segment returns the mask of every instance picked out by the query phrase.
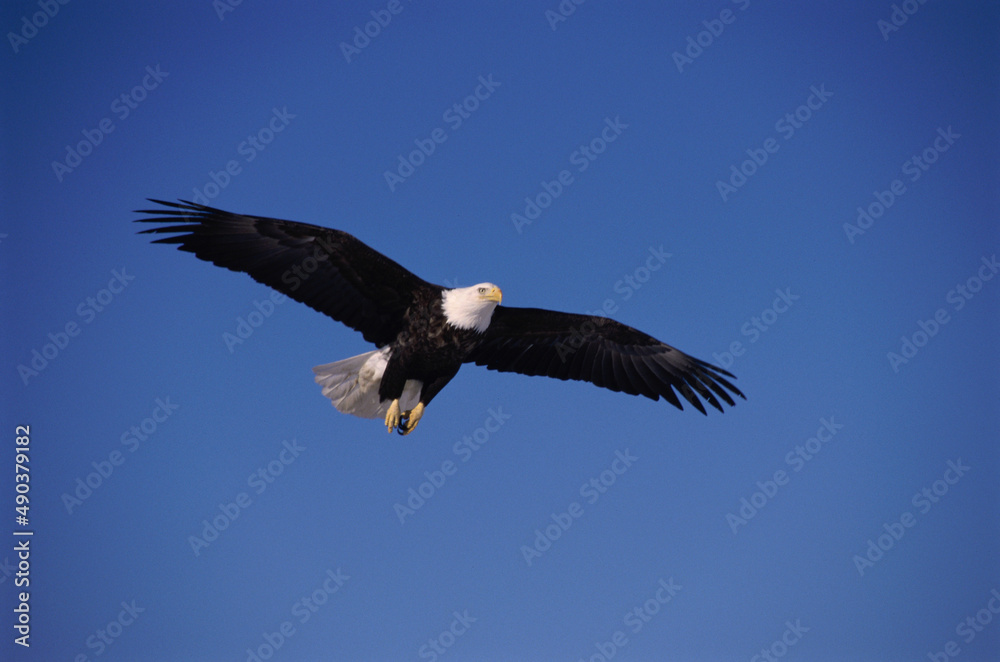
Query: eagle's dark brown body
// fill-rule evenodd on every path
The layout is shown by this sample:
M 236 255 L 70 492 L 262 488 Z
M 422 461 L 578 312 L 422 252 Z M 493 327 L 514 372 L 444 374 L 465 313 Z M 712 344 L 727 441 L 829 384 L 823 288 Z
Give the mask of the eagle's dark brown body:
M 665 400 L 682 409 L 682 398 L 706 414 L 702 399 L 722 412 L 722 402 L 733 406 L 733 395 L 744 396 L 729 380 L 729 372 L 692 357 L 640 331 L 607 318 L 537 309 L 500 306 L 500 289 L 490 283 L 451 289 L 427 282 L 345 232 L 292 221 L 236 214 L 197 204 L 154 201 L 163 207 L 140 212 L 153 215 L 140 221 L 162 224 L 144 232 L 165 235 L 154 243 L 176 244 L 179 249 L 222 267 L 241 272 L 357 330 L 380 350 L 313 369 L 326 394 L 341 411 L 367 417 L 385 414 L 388 429 L 413 430 L 399 421 L 400 400 L 412 407 L 417 421 L 424 408 L 455 375 L 463 363 L 474 363 L 494 370 L 586 381 L 611 390 Z

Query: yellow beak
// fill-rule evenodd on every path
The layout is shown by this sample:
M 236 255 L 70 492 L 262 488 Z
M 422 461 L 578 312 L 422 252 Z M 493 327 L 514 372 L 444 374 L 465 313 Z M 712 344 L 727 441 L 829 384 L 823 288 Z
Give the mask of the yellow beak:
M 497 287 L 493 287 L 490 291 L 483 295 L 483 299 L 490 301 L 494 301 L 498 304 L 500 304 L 502 300 L 502 291 Z

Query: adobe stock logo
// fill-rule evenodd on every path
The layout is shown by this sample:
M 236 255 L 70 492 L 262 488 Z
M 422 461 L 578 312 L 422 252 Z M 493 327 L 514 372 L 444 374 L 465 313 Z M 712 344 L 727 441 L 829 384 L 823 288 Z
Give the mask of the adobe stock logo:
M 399 153 L 395 170 L 385 170 L 383 175 L 391 193 L 395 191 L 397 187 L 408 180 L 415 172 L 436 150 L 438 146 L 446 141 L 449 135 L 444 128 L 438 127 L 430 132 L 429 137 L 423 139 L 419 138 L 414 139 L 415 149 L 406 154 Z M 442 121 L 448 125 L 452 133 L 456 132 L 480 107 L 482 102 L 487 101 L 502 83 L 493 79 L 492 72 L 484 78 L 481 74 L 478 78 L 478 85 L 462 100 L 453 104 L 442 113 Z
M 740 327 L 741 334 L 749 339 L 749 344 L 755 343 L 761 338 L 763 334 L 774 326 L 781 315 L 789 311 L 801 295 L 792 293 L 789 286 L 783 289 L 777 288 L 775 292 L 777 296 L 769 307 L 763 309 L 759 316 L 753 316 Z M 729 369 L 737 358 L 746 354 L 747 347 L 739 340 L 731 342 L 728 346 L 728 351 L 718 352 L 713 352 L 713 359 L 716 364 L 724 369 Z
M 93 322 L 99 313 L 106 309 L 122 293 L 136 277 L 128 273 L 125 267 L 113 269 L 107 287 L 97 291 L 94 296 L 87 296 L 75 309 L 83 324 L 78 323 L 71 318 L 54 333 L 50 332 L 46 335 L 49 341 L 41 345 L 41 349 L 33 348 L 30 360 L 17 366 L 18 374 L 26 387 L 31 378 L 37 377 L 59 356 L 66 350 L 73 338 L 78 337 L 82 332 L 84 326 Z
M 295 617 L 300 624 L 304 624 L 326 604 L 346 583 L 351 577 L 343 573 L 340 567 L 335 570 L 327 569 L 320 584 L 309 594 L 301 597 L 291 608 L 291 615 Z M 262 642 L 253 648 L 249 647 L 245 649 L 247 662 L 263 662 L 272 658 L 288 640 L 296 634 L 298 630 L 291 620 L 285 620 L 277 626 L 275 631 L 263 631 L 261 638 Z
M 844 222 L 843 227 L 847 241 L 851 244 L 856 243 L 856 237 L 863 235 L 875 225 L 876 221 L 885 215 L 898 199 L 909 191 L 902 178 L 892 180 L 886 189 L 873 191 L 871 202 L 857 207 L 857 217 L 855 223 Z M 901 165 L 901 172 L 911 182 L 916 182 L 937 162 L 943 153 L 948 151 L 961 136 L 953 131 L 952 126 L 948 125 L 946 129 L 941 127 L 937 129 L 935 138 L 918 154 L 914 154 Z
M 730 8 L 724 8 L 719 13 L 718 18 L 701 21 L 705 29 L 693 36 L 688 34 L 686 41 L 686 47 L 683 53 L 676 51 L 671 55 L 679 73 L 683 73 L 684 67 L 690 65 L 721 37 L 727 25 L 732 25 L 736 20 L 737 16 Z M 740 11 L 744 11 L 750 6 L 750 0 L 730 0 L 739 7 Z
M 512 415 L 504 412 L 501 406 L 488 409 L 488 414 L 481 426 L 476 428 L 470 435 L 466 435 L 453 445 L 453 453 L 461 459 L 461 463 L 451 460 L 445 460 L 440 464 L 440 468 L 422 472 L 425 479 L 415 487 L 408 488 L 406 499 L 397 501 L 392 507 L 401 525 L 405 524 L 407 517 L 411 517 L 434 497 L 459 470 L 465 462 L 471 460 L 476 452 L 484 446 Z
M 478 618 L 470 615 L 468 609 L 461 612 L 456 611 L 452 612 L 454 618 L 448 627 L 440 632 L 437 636 L 428 639 L 426 643 L 419 648 L 418 653 L 419 658 L 427 658 L 434 662 L 450 648 L 455 645 L 456 641 L 470 629 L 472 624 L 478 621 Z
M 263 126 L 255 133 L 247 135 L 245 140 L 241 141 L 235 148 L 238 155 L 242 156 L 245 163 L 250 163 L 274 141 L 277 135 L 283 131 L 297 115 L 289 112 L 286 105 L 279 110 L 276 106 L 272 108 L 271 115 Z M 244 166 L 236 159 L 230 159 L 224 166 L 217 171 L 210 170 L 208 174 L 209 180 L 200 188 L 194 187 L 192 200 L 197 204 L 209 205 L 231 182 L 235 177 L 242 173 Z
M 684 586 L 675 583 L 672 575 L 669 579 L 660 578 L 652 595 L 642 603 L 634 607 L 624 614 L 622 621 L 625 626 L 629 628 L 633 636 L 639 634 L 647 624 L 674 599 Z M 607 662 L 615 658 L 618 652 L 630 643 L 630 639 L 624 629 L 618 629 L 605 640 L 595 642 L 593 648 L 596 652 L 585 658 L 581 656 L 577 662 Z
M 394 16 L 399 14 L 405 9 L 399 0 L 390 0 L 384 9 L 373 10 L 369 12 L 373 20 L 367 22 L 363 26 L 355 26 L 351 44 L 343 41 L 338 44 L 347 63 L 351 62 L 353 58 L 359 55 L 376 38 L 381 34 L 383 29 L 389 26 Z
M 7 36 L 15 54 L 17 54 L 22 46 L 27 45 L 29 41 L 37 35 L 39 30 L 45 27 L 51 19 L 55 17 L 60 11 L 60 5 L 66 5 L 71 0 L 38 0 L 37 5 L 42 11 L 35 12 L 30 18 L 26 15 L 21 18 L 21 28 L 19 33 L 9 32 Z
M 874 538 L 869 538 L 863 554 L 854 554 L 852 560 L 860 576 L 864 576 L 865 572 L 881 560 L 905 535 L 907 530 L 915 526 L 918 520 L 912 512 L 905 511 L 891 523 L 883 523 L 881 533 Z M 963 463 L 960 457 L 955 460 L 948 460 L 944 471 L 940 479 L 936 480 L 928 487 L 923 488 L 912 496 L 911 502 L 921 515 L 926 515 L 949 492 L 951 487 L 957 484 L 971 468 Z
M 614 283 L 613 291 L 621 295 L 621 302 L 627 301 L 651 279 L 653 273 L 660 270 L 672 254 L 665 252 L 662 244 L 658 248 L 651 246 L 647 249 L 648 257 L 630 273 L 626 273 Z M 596 320 L 587 319 L 578 325 L 571 326 L 566 335 L 555 346 L 559 361 L 565 363 L 578 350 L 583 347 L 589 337 L 597 331 L 599 324 L 603 325 L 605 320 Z M 615 298 L 605 298 L 599 308 L 585 313 L 588 315 L 605 318 L 618 312 L 621 307 Z
M 938 308 L 929 319 L 918 319 L 916 323 L 917 329 L 900 337 L 899 353 L 889 351 L 886 356 L 893 373 L 899 373 L 900 367 L 916 357 L 919 351 L 930 342 L 953 317 L 945 308 Z M 994 254 L 988 258 L 984 255 L 980 260 L 981 264 L 972 275 L 962 283 L 957 284 L 945 295 L 945 302 L 951 304 L 953 312 L 961 311 L 971 299 L 984 288 L 985 283 L 991 280 L 1000 270 L 1000 264 L 997 260 L 997 256 Z
M 928 0 L 905 0 L 900 4 L 892 4 L 889 20 L 880 19 L 875 23 L 884 41 L 888 41 L 891 34 L 899 30 L 920 8 Z
M 106 457 L 90 462 L 94 470 L 83 476 L 78 476 L 72 489 L 62 493 L 61 498 L 68 514 L 73 514 L 75 508 L 78 508 L 115 474 L 117 467 L 119 474 L 129 456 L 116 449 L 109 452 Z M 168 397 L 156 398 L 150 414 L 121 433 L 119 439 L 121 445 L 127 447 L 130 454 L 136 452 L 142 444 L 150 439 L 164 422 L 180 407 Z
M 65 145 L 65 155 L 61 161 L 53 159 L 51 166 L 57 181 L 62 183 L 67 175 L 75 171 L 83 162 L 103 142 L 104 138 L 115 130 L 116 126 L 111 117 L 105 117 L 98 121 L 95 128 L 80 130 L 83 138 L 74 145 Z M 109 110 L 122 121 L 127 120 L 143 101 L 169 76 L 169 72 L 162 71 L 159 64 L 145 67 L 145 74 L 137 85 L 116 97 L 109 105 Z
M 242 4 L 243 0 L 213 0 L 212 7 L 215 10 L 220 22 L 224 21 L 226 13 L 234 12 L 237 7 Z
M 775 640 L 768 646 L 761 649 L 759 653 L 750 658 L 750 662 L 772 662 L 786 655 L 791 647 L 795 646 L 801 639 L 803 634 L 808 632 L 811 628 L 801 625 L 801 619 L 796 619 L 794 624 L 790 621 L 785 621 L 786 628 L 779 638 Z
M 137 621 L 142 613 L 146 611 L 146 607 L 139 606 L 136 599 L 120 602 L 122 609 L 116 617 L 112 619 L 102 628 L 97 630 L 86 639 L 85 644 L 87 648 L 93 651 L 93 657 L 98 657 L 108 650 L 123 634 L 126 628 Z M 74 659 L 88 659 L 86 654 L 79 654 Z
M 526 563 L 530 567 L 535 559 L 539 558 L 552 547 L 553 543 L 572 527 L 573 523 L 585 513 L 580 502 L 575 501 L 570 503 L 564 511 L 551 514 L 552 523 L 542 524 L 543 528 L 534 528 L 534 536 L 531 546 L 521 545 L 520 550 Z M 596 477 L 582 484 L 579 491 L 580 496 L 587 499 L 589 504 L 595 504 L 639 458 L 632 455 L 627 448 L 615 452 L 615 458 L 609 466 Z
M 799 472 L 822 451 L 825 445 L 832 441 L 839 431 L 844 428 L 844 424 L 836 422 L 834 416 L 819 418 L 819 426 L 813 435 L 787 452 L 784 459 L 792 473 L 782 469 L 776 470 L 762 481 L 755 481 L 756 490 L 749 495 L 740 498 L 738 507 L 726 514 L 725 518 L 734 536 L 738 533 L 740 527 L 745 526 L 775 498 L 782 487 L 789 485 L 793 475 Z
M 188 542 L 197 558 L 207 548 L 218 539 L 221 533 L 240 517 L 241 513 L 252 505 L 253 501 L 248 492 L 244 491 L 237 494 L 232 501 L 217 504 L 218 515 L 214 513 L 201 521 L 202 527 L 200 536 L 192 535 L 188 537 Z M 268 488 L 301 454 L 306 448 L 294 439 L 282 441 L 282 449 L 275 458 L 266 465 L 260 467 L 248 476 L 247 484 L 254 489 L 257 495 L 263 494 Z
M 236 317 L 235 335 L 224 331 L 222 338 L 230 354 L 234 353 L 236 347 L 243 344 L 276 310 L 275 306 L 284 303 L 288 296 L 274 290 L 269 297 L 262 301 L 254 300 L 255 310 L 252 310 L 244 316 Z
M 568 20 L 569 17 L 574 14 L 578 6 L 584 4 L 585 0 L 561 0 L 554 10 L 550 8 L 544 12 L 544 16 L 552 31 L 556 31 L 559 24 Z
M 780 149 L 781 145 L 775 137 L 768 137 L 763 143 L 761 147 L 745 149 L 745 153 L 750 157 L 740 163 L 731 165 L 728 180 L 716 180 L 716 188 L 724 203 L 739 190 L 770 160 L 770 156 L 774 154 Z M 815 112 L 823 108 L 835 93 L 827 91 L 824 84 L 811 86 L 809 95 L 803 103 L 777 120 L 774 125 L 774 131 L 780 135 L 784 141 L 788 141 L 813 117 Z
M 966 645 L 971 644 L 978 634 L 986 629 L 994 619 L 996 615 L 1000 615 L 1000 591 L 993 587 L 990 592 L 990 597 L 985 605 L 973 615 L 969 615 L 957 624 L 954 630 Z M 958 656 L 963 651 L 955 640 L 950 640 L 944 644 L 942 651 L 928 651 L 927 655 L 931 662 L 948 662 L 950 658 Z
M 523 214 L 515 212 L 510 215 L 510 219 L 519 235 L 523 232 L 523 226 L 529 225 L 539 218 L 576 180 L 571 170 L 563 169 L 550 181 L 543 180 L 540 184 L 542 190 L 532 196 L 525 196 Z M 582 173 L 605 152 L 610 144 L 616 141 L 629 125 L 620 120 L 620 116 L 616 115 L 613 121 L 610 117 L 605 117 L 604 125 L 598 134 L 586 144 L 581 143 L 568 157 L 569 163 L 574 166 L 577 173 Z

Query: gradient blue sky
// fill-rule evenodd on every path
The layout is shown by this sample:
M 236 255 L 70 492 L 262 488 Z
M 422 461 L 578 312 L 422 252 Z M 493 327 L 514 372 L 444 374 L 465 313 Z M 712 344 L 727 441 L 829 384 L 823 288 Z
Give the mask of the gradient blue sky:
M 0 390 L 8 456 L 0 476 L 9 526 L 3 560 L 2 658 L 32 660 L 253 660 L 374 660 L 752 660 L 765 649 L 795 660 L 997 659 L 1000 611 L 998 438 L 998 248 L 998 9 L 991 3 L 910 0 L 892 32 L 893 3 L 587 2 L 553 24 L 557 1 L 514 3 L 242 3 L 223 13 L 210 1 L 99 7 L 73 1 L 47 19 L 39 3 L 17 0 L 1 10 L 7 51 L 3 58 L 0 254 L 5 369 Z M 607 305 L 614 317 L 734 372 L 748 400 L 710 416 L 592 387 L 466 367 L 432 404 L 414 436 L 389 436 L 379 423 L 341 415 L 319 394 L 310 367 L 370 350 L 359 335 L 291 300 L 269 307 L 268 288 L 136 235 L 135 214 L 147 198 L 191 198 L 200 192 L 222 208 L 333 226 L 350 232 L 428 280 L 453 285 L 496 282 L 507 304 L 589 312 Z M 31 649 L 13 645 L 13 436 L 21 423 L 31 429 Z M 435 151 L 391 189 L 384 173 L 434 135 Z M 529 225 L 511 221 L 565 170 L 563 190 Z M 401 523 L 396 508 L 432 478 L 441 486 Z M 342 46 L 373 19 L 390 22 L 348 59 Z M 190 539 L 236 508 L 240 514 L 196 554 Z M 252 334 L 229 348 L 224 337 L 260 308 Z M 491 81 L 465 118 L 450 109 L 475 94 L 482 78 Z M 859 206 L 876 216 L 855 234 Z

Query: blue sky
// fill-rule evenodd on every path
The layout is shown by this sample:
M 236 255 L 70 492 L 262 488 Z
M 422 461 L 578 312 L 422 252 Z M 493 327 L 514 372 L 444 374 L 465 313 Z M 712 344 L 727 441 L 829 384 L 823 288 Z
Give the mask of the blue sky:
M 753 660 L 762 655 L 817 660 L 993 659 L 1000 648 L 998 325 L 998 10 L 977 2 L 765 4 L 756 2 L 618 3 L 335 3 L 190 2 L 105 8 L 20 0 L 4 4 L 0 257 L 5 370 L 0 385 L 9 460 L 0 476 L 10 524 L 2 560 L 4 658 L 30 660 L 626 660 Z M 466 367 L 433 402 L 413 436 L 389 436 L 379 423 L 338 414 L 313 382 L 311 367 L 370 350 L 360 335 L 252 281 L 136 235 L 135 214 L 146 199 L 201 197 L 224 209 L 322 224 L 350 232 L 428 280 L 453 286 L 495 281 L 509 305 L 607 313 L 735 374 L 748 400 L 710 416 L 592 387 Z M 13 642 L 18 535 L 27 528 L 30 537 L 30 650 Z M 14 524 L 14 439 L 16 425 L 30 425 L 30 525 Z

